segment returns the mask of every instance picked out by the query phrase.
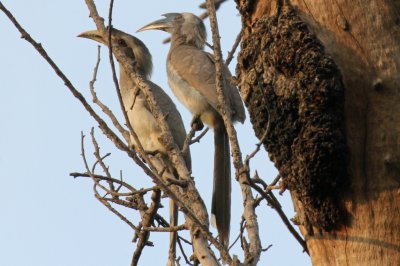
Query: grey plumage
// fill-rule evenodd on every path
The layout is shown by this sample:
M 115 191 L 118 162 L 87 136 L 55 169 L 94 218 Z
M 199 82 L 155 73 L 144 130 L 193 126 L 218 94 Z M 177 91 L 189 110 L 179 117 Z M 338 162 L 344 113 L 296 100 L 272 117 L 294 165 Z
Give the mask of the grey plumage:
M 216 88 L 216 75 L 215 64 L 213 56 L 203 50 L 206 42 L 206 31 L 202 20 L 193 14 L 189 13 L 170 13 L 165 15 L 164 19 L 158 20 L 143 27 L 138 31 L 154 29 L 166 31 L 172 34 L 171 45 L 167 60 L 167 72 L 170 87 L 176 96 L 190 111 L 194 116 L 199 116 L 202 121 L 214 129 L 215 152 L 214 157 L 214 186 L 212 204 L 212 211 L 221 241 L 227 247 L 229 240 L 231 189 L 229 141 L 221 115 L 217 107 L 218 103 Z M 227 66 L 223 65 L 223 73 L 224 84 L 223 89 L 227 106 L 231 112 L 231 118 L 233 122 L 238 121 L 243 123 L 245 119 L 245 113 L 243 103 L 237 89 L 231 82 L 231 75 Z
M 111 38 L 113 47 L 118 47 L 131 62 L 136 72 L 144 77 L 152 92 L 161 110 L 166 115 L 166 121 L 171 131 L 172 136 L 178 147 L 182 149 L 186 136 L 184 125 L 181 116 L 171 98 L 158 86 L 149 80 L 152 69 L 152 59 L 149 51 L 142 41 L 133 36 L 119 30 L 113 28 Z M 152 153 L 157 152 L 162 154 L 166 165 L 171 172 L 176 176 L 176 172 L 173 168 L 167 157 L 167 151 L 160 141 L 161 130 L 156 120 L 152 114 L 151 109 L 144 96 L 133 81 L 126 73 L 120 64 L 120 87 L 123 104 L 128 116 L 129 121 L 145 151 Z M 98 30 L 93 30 L 82 33 L 78 36 L 94 40 L 106 44 Z M 170 222 L 171 226 L 176 226 L 178 222 L 178 210 L 176 205 L 171 199 L 170 204 Z M 172 254 L 174 258 L 169 258 L 169 263 L 174 263 L 176 247 L 176 232 L 170 234 L 170 255 Z M 191 163 L 190 150 L 188 149 L 183 155 L 189 171 L 191 171 Z M 131 139 L 135 145 L 133 138 Z

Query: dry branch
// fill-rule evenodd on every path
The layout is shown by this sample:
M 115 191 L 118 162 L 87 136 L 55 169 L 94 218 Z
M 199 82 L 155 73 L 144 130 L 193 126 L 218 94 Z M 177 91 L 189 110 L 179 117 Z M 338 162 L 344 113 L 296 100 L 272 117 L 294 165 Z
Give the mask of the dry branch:
M 245 264 L 256 265 L 260 259 L 261 247 L 257 218 L 254 207 L 254 200 L 251 189 L 245 184 L 250 172 L 246 170 L 241 157 L 241 153 L 235 129 L 234 129 L 233 124 L 230 118 L 230 110 L 226 108 L 226 104 L 222 88 L 223 87 L 222 70 L 222 59 L 219 34 L 215 8 L 213 0 L 207 0 L 207 8 L 209 13 L 211 26 L 213 37 L 214 56 L 216 63 L 216 83 L 219 105 L 221 109 L 220 112 L 222 115 L 224 122 L 230 141 L 232 150 L 234 166 L 236 171 L 236 175 L 239 181 L 242 192 L 244 207 L 244 211 L 243 216 L 246 221 L 246 228 L 250 242 L 249 245 L 249 251 L 245 257 Z
M 271 189 L 266 188 L 267 192 L 262 189 L 258 186 L 251 180 L 249 178 L 249 183 L 251 187 L 257 191 L 268 203 L 278 214 L 283 222 L 285 224 L 289 231 L 295 238 L 303 248 L 304 252 L 305 251 L 308 255 L 309 253 L 306 243 L 290 222 L 290 221 L 285 214 L 282 209 L 281 206 L 273 194 L 271 190 Z
M 128 133 L 122 126 L 118 121 L 118 120 L 110 109 L 103 103 L 99 100 L 95 91 L 94 86 L 95 82 L 96 82 L 98 70 L 101 58 L 100 55 L 101 46 L 98 46 L 97 59 L 96 64 L 93 71 L 93 75 L 92 79 L 89 84 L 92 97 L 93 103 L 97 104 L 105 114 L 109 117 L 113 124 L 118 130 L 122 135 L 127 143 L 129 142 L 129 135 Z
M 141 223 L 143 227 L 150 227 L 153 222 L 155 218 L 155 215 L 160 206 L 161 192 L 160 190 L 154 190 L 151 199 L 152 199 L 152 203 L 150 207 L 143 214 Z M 150 231 L 146 230 L 142 230 L 139 235 L 139 241 L 138 241 L 136 249 L 133 255 L 131 266 L 135 266 L 138 264 L 139 260 L 140 257 L 144 247 L 146 246 L 150 233 Z
M 235 52 L 239 45 L 242 38 L 242 32 L 241 30 L 236 38 L 234 43 L 231 49 L 228 53 L 227 57 L 225 61 L 225 64 L 228 66 L 234 57 Z

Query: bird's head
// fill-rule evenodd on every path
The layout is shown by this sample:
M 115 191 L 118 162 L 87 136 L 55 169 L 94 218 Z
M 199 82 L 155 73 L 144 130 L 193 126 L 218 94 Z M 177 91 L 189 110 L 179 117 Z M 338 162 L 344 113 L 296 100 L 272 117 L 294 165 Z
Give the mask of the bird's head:
M 118 48 L 133 64 L 134 69 L 139 73 L 147 77 L 151 76 L 152 68 L 152 58 L 150 53 L 148 49 L 142 41 L 135 37 L 122 31 L 113 28 L 111 32 L 111 44 L 113 48 Z M 82 37 L 96 41 L 105 45 L 107 44 L 106 37 L 101 35 L 99 31 L 95 30 L 91 30 L 82 33 L 77 36 Z
M 191 13 L 168 13 L 163 15 L 165 18 L 152 22 L 143 27 L 138 30 L 138 32 L 148 30 L 155 30 L 153 29 L 162 30 L 168 32 L 172 34 L 172 40 L 180 43 L 193 45 L 199 48 L 203 48 L 206 42 L 207 36 L 205 26 L 202 19 Z

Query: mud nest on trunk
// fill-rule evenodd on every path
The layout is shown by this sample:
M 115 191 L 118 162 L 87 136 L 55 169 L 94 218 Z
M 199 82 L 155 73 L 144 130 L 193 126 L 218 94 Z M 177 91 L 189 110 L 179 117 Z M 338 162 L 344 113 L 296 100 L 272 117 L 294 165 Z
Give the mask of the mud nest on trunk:
M 238 59 L 237 72 L 240 90 L 248 110 L 257 137 L 261 140 L 269 122 L 269 132 L 263 144 L 283 179 L 283 183 L 303 204 L 305 216 L 312 225 L 325 230 L 331 230 L 343 222 L 345 216 L 338 202 L 338 198 L 347 184 L 346 163 L 346 151 L 344 127 L 344 87 L 339 69 L 330 56 L 325 53 L 323 46 L 300 19 L 292 8 L 286 6 L 275 16 L 265 16 L 256 21 L 248 34 L 244 34 Z

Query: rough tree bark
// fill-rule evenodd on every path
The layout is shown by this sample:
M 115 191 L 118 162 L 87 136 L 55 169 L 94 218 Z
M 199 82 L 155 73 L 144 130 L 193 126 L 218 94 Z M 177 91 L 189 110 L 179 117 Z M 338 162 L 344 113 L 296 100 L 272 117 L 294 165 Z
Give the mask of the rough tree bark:
M 392 0 L 363 1 L 341 0 L 312 1 L 308 0 L 257 0 L 249 1 L 237 0 L 238 8 L 241 13 L 244 31 L 237 71 L 241 92 L 244 97 L 257 136 L 261 138 L 269 119 L 271 128 L 268 136 L 263 144 L 283 177 L 284 183 L 292 193 L 300 224 L 300 229 L 307 242 L 313 265 L 400 265 L 400 32 L 400 1 Z

